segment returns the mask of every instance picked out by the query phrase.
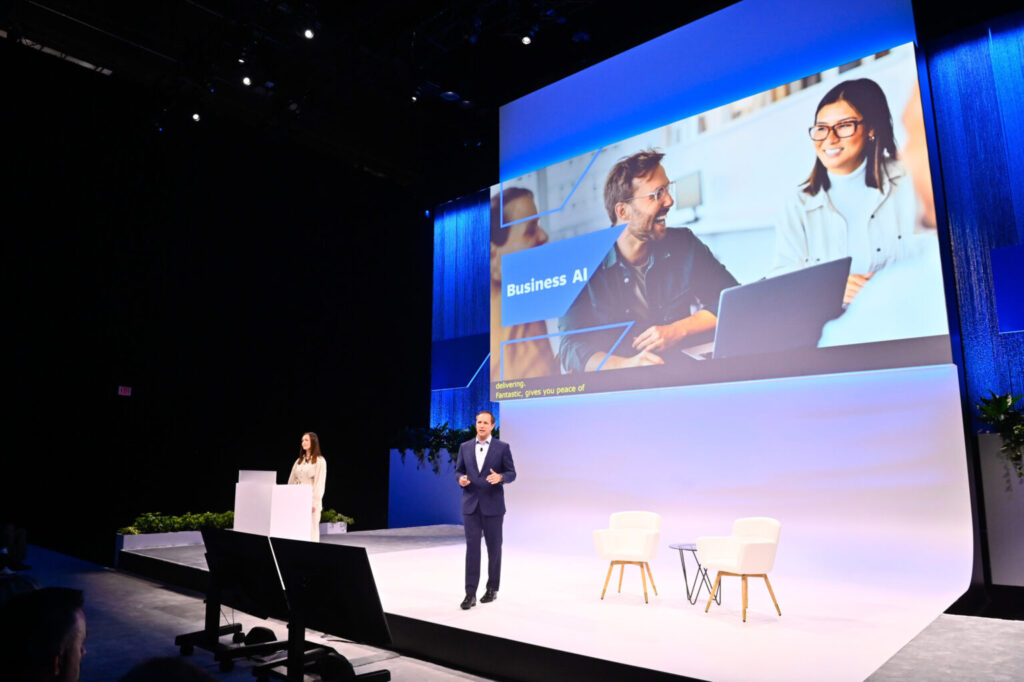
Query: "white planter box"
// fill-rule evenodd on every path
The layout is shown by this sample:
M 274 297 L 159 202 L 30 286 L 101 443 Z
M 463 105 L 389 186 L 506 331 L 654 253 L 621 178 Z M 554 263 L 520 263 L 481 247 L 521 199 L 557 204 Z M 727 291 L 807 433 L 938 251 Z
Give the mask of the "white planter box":
M 978 439 L 991 574 L 992 584 L 1024 587 L 1024 533 L 1021 529 L 1024 522 L 1024 483 L 1017 476 L 1015 471 L 1010 466 L 1010 482 L 1011 490 L 1007 490 L 1006 470 L 1008 466 L 1000 453 L 1001 439 L 997 434 L 979 434 Z
M 194 546 L 203 544 L 201 531 L 182 531 L 180 532 L 156 533 L 150 533 L 131 535 L 115 534 L 115 550 L 114 567 L 119 566 L 119 557 L 122 550 L 134 550 L 164 547 Z
M 115 539 L 115 568 L 119 563 L 119 555 L 122 550 L 127 551 L 165 547 L 196 546 L 203 544 L 201 531 L 183 531 L 179 532 L 159 533 L 146 533 L 135 535 L 128 535 L 116 534 Z M 347 523 L 342 522 L 338 523 L 320 523 L 320 535 L 327 535 L 343 533 L 347 533 Z
M 180 532 L 156 533 L 147 533 L 136 535 L 117 535 L 118 549 L 130 550 L 180 546 L 203 545 L 201 531 L 182 531 Z

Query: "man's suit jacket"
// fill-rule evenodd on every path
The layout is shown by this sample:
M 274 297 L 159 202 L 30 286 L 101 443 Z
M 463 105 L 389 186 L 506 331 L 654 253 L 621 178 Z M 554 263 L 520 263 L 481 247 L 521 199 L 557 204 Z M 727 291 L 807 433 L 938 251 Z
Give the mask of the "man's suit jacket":
M 470 484 L 462 488 L 462 511 L 464 515 L 475 513 L 478 507 L 483 516 L 495 516 L 504 515 L 505 509 L 503 485 L 515 481 L 516 474 L 510 448 L 508 443 L 492 437 L 483 465 L 482 471 L 477 469 L 476 452 L 476 438 L 472 439 L 461 444 L 456 465 L 456 481 L 464 474 L 470 479 Z M 503 476 L 503 482 L 491 485 L 486 479 L 492 469 Z

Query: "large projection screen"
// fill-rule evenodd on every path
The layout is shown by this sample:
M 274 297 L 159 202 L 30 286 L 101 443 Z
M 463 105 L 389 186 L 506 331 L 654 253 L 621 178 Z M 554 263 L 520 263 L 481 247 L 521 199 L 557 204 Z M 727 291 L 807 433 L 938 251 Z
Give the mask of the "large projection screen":
M 907 42 L 830 67 L 506 181 L 492 188 L 492 245 L 501 267 L 492 267 L 491 362 L 492 400 L 503 400 L 945 363 L 951 361 L 936 221 L 914 45 Z M 629 196 L 624 217 L 611 214 L 618 178 L 646 154 L 661 175 L 626 191 L 664 190 L 665 197 Z M 645 251 L 631 262 L 629 248 L 641 241 Z

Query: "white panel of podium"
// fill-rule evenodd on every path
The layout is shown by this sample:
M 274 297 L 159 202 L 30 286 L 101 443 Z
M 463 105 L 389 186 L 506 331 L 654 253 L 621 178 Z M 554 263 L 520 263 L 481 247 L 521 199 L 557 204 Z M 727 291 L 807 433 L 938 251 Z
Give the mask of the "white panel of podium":
M 258 472 L 269 476 L 253 477 L 254 472 L 247 472 L 244 477 L 240 471 L 240 480 L 249 481 L 236 483 L 234 514 L 234 530 L 244 532 L 288 539 L 311 540 L 312 485 L 277 485 L 271 482 L 277 478 L 275 472 Z

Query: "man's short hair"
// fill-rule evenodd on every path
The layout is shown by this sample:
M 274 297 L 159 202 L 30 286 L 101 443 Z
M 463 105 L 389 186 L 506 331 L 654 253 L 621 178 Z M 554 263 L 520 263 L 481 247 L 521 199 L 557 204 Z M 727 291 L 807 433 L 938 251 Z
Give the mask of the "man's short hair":
M 13 596 L 0 609 L 0 679 L 19 680 L 38 668 L 51 662 L 56 657 L 62 655 L 76 623 L 77 613 L 83 607 L 84 598 L 81 590 L 63 587 L 49 587 Z
M 495 418 L 493 413 L 489 410 L 481 410 L 476 413 L 475 417 L 479 417 L 480 414 L 487 414 L 490 416 L 491 424 L 495 424 Z
M 655 171 L 665 155 L 653 149 L 648 149 L 620 159 L 610 171 L 606 179 L 604 190 L 604 203 L 612 225 L 618 223 L 615 208 L 618 203 L 628 201 L 634 194 L 633 180 L 645 178 Z
M 491 213 L 490 236 L 491 242 L 498 247 L 505 244 L 509 235 L 509 227 L 502 227 L 504 221 L 504 206 L 516 199 L 523 197 L 533 198 L 533 192 L 529 189 L 518 187 L 505 187 L 499 194 L 495 194 L 491 199 L 490 208 Z

